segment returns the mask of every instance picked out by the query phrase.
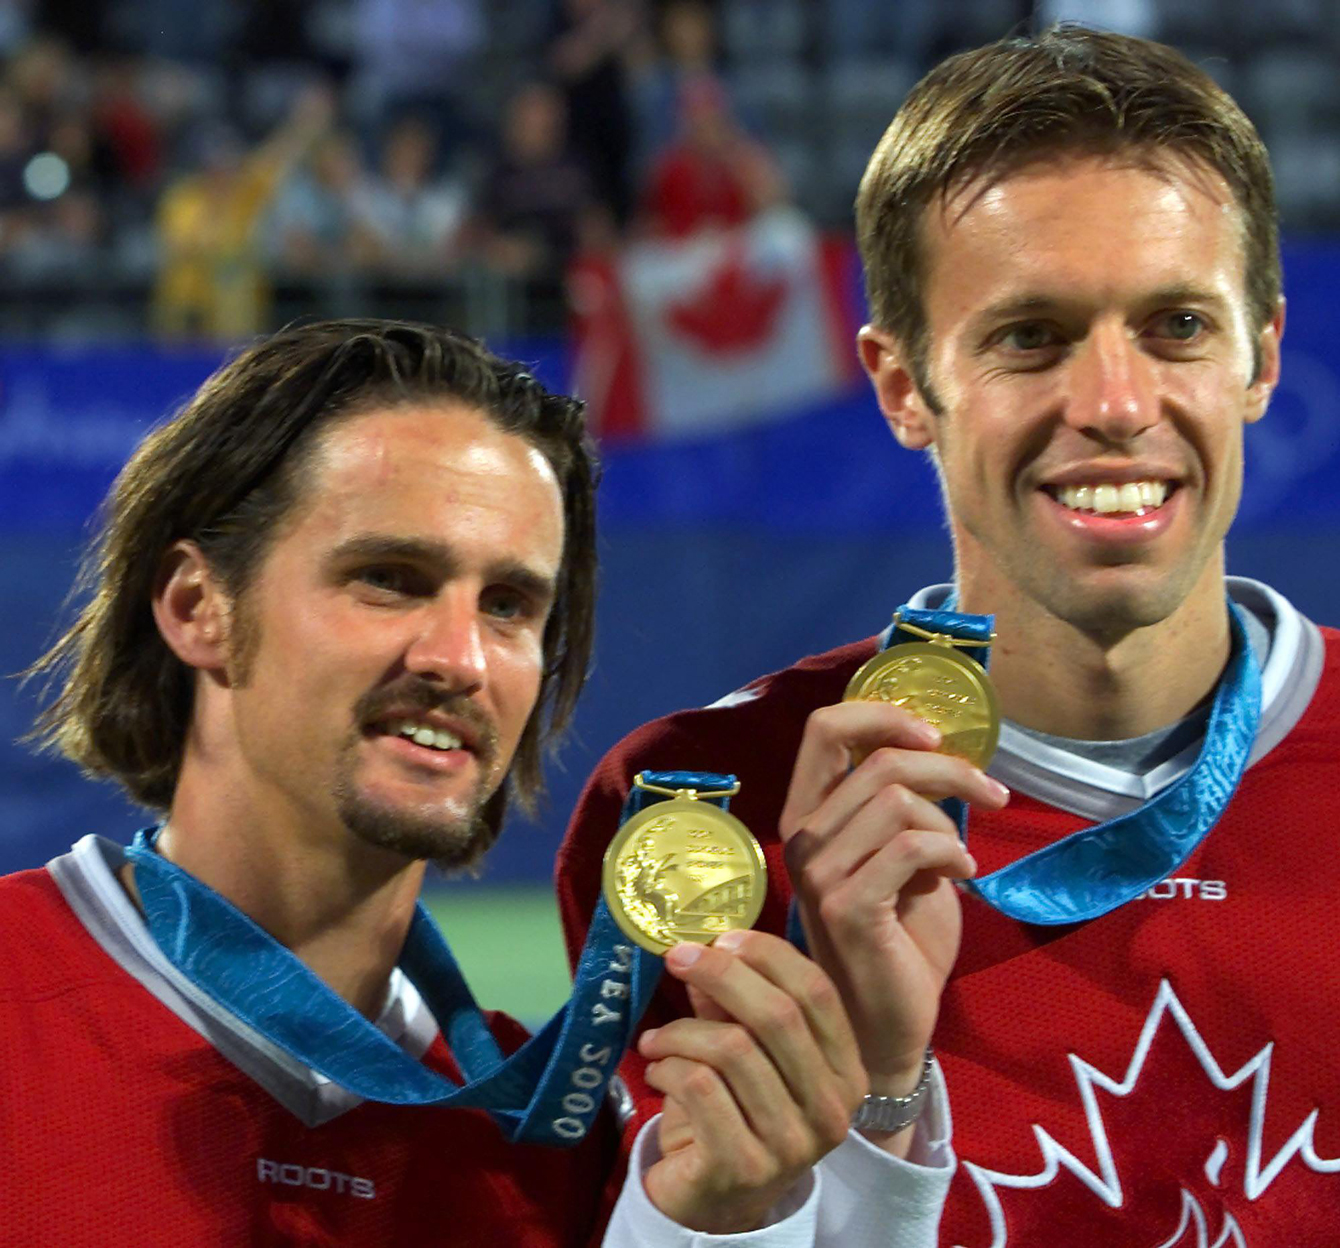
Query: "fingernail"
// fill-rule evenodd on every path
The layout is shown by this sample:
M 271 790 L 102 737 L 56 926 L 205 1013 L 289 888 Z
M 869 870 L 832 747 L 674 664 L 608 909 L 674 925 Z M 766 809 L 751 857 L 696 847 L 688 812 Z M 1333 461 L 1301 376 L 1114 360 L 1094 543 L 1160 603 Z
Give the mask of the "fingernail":
M 996 795 L 1001 801 L 1008 801 L 1010 794 L 1010 790 L 1003 784 L 991 777 L 985 777 L 988 784 Z
M 701 956 L 703 952 L 703 947 L 693 942 L 683 942 L 670 949 L 664 957 L 667 964 L 677 969 L 686 969 L 694 964 Z
M 716 947 L 730 951 L 737 950 L 743 943 L 747 934 L 745 930 L 729 930 L 717 937 L 713 943 Z
M 924 720 L 920 722 L 921 735 L 926 742 L 932 746 L 939 746 L 942 741 L 942 734 L 936 726 Z
M 968 869 L 968 875 L 972 876 L 976 874 L 978 868 L 976 858 L 970 853 L 965 851 L 965 858 Z
M 640 1035 L 638 1043 L 640 1048 L 646 1044 L 650 1044 L 658 1032 L 659 1028 L 652 1028 L 645 1031 Z

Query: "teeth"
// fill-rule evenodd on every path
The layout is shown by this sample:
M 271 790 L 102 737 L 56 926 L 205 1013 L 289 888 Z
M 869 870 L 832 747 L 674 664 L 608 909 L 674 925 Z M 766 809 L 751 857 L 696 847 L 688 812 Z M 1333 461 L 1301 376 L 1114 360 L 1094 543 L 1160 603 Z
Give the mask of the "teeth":
M 455 734 L 443 729 L 436 729 L 427 725 L 406 721 L 397 728 L 394 735 L 400 735 L 412 740 L 418 745 L 441 750 L 450 750 L 462 748 L 462 739 Z
M 1138 514 L 1161 506 L 1169 493 L 1167 483 L 1162 481 L 1142 481 L 1121 484 L 1069 485 L 1057 487 L 1056 496 L 1063 506 L 1074 510 L 1089 511 L 1101 514 L 1125 513 Z

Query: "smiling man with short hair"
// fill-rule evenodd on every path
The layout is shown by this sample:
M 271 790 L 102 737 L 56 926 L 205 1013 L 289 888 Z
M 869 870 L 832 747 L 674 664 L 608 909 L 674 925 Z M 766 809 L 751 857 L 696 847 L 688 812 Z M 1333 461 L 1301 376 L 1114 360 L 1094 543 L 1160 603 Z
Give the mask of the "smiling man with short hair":
M 1226 576 L 1223 542 L 1241 495 L 1244 428 L 1264 415 L 1279 374 L 1283 308 L 1271 176 L 1266 152 L 1247 117 L 1205 73 L 1166 46 L 1068 26 L 952 56 L 915 86 L 873 155 L 855 204 L 871 314 L 857 347 L 893 436 L 935 458 L 954 547 L 953 584 L 888 587 L 898 627 L 762 678 L 715 704 L 645 726 L 610 753 L 589 784 L 560 855 L 560 892 L 570 939 L 579 940 L 592 905 L 600 831 L 634 771 L 676 763 L 740 776 L 736 809 L 780 868 L 766 913 L 777 923 L 793 899 L 811 950 L 842 992 L 876 1096 L 903 1097 L 925 1080 L 932 1047 L 953 1103 L 958 1173 L 950 1186 L 941 1243 L 977 1245 L 1291 1244 L 1332 1242 L 1340 1183 L 1340 1074 L 1319 1040 L 1340 1022 L 1331 969 L 1334 795 L 1340 782 L 1340 635 L 1314 625 L 1268 586 Z M 990 772 L 937 748 L 945 738 L 904 707 L 931 708 L 948 735 L 965 694 L 955 680 L 994 632 L 990 665 L 1004 719 Z M 843 701 L 852 677 L 881 650 L 937 637 L 939 658 L 889 656 L 880 701 Z M 645 1111 L 652 1108 L 635 1055 L 624 1070 Z M 923 1120 L 913 1128 L 912 1151 L 945 1138 Z M 680 1007 L 664 993 L 648 1016 L 657 1023 Z

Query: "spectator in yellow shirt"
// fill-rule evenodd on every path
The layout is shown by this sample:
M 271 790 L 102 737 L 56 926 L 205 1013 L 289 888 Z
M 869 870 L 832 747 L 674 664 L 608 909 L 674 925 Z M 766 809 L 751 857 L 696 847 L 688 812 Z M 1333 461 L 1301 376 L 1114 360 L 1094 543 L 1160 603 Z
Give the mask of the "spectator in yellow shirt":
M 230 340 L 254 334 L 264 329 L 269 296 L 259 238 L 260 224 L 282 180 L 330 127 L 334 100 L 325 89 L 314 89 L 299 96 L 285 121 L 256 150 L 245 154 L 236 136 L 219 130 L 206 138 L 201 169 L 180 179 L 166 190 L 159 204 L 156 225 L 161 260 L 153 301 L 154 327 L 165 336 Z

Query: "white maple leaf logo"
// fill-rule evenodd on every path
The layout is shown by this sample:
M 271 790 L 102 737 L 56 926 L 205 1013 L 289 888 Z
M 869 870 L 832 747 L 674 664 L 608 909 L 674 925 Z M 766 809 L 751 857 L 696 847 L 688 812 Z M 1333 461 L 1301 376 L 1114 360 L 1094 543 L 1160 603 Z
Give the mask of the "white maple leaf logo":
M 1090 1132 L 1096 1166 L 1088 1166 L 1037 1124 L 1032 1127 L 1044 1165 L 1035 1175 L 1006 1174 L 966 1161 L 962 1166 L 977 1188 L 989 1216 L 992 1235 L 991 1248 L 1008 1248 L 1008 1229 L 1000 1194 L 1001 1189 L 1026 1190 L 1044 1188 L 1065 1170 L 1111 1209 L 1122 1209 L 1125 1197 L 1096 1090 L 1101 1089 L 1117 1098 L 1127 1098 L 1134 1091 L 1165 1015 L 1172 1018 L 1211 1086 L 1226 1092 L 1247 1086 L 1250 1090 L 1250 1110 L 1243 1168 L 1242 1194 L 1251 1202 L 1261 1196 L 1294 1157 L 1317 1174 L 1340 1173 L 1340 1158 L 1322 1158 L 1316 1152 L 1313 1137 L 1319 1111 L 1314 1108 L 1273 1157 L 1264 1161 L 1262 1142 L 1274 1042 L 1268 1043 L 1236 1072 L 1223 1072 L 1168 981 L 1163 980 L 1152 1005 L 1123 1079 L 1114 1079 L 1074 1054 L 1068 1056 Z M 1249 1248 L 1243 1232 L 1232 1213 L 1225 1211 L 1217 1228 L 1194 1194 L 1184 1185 L 1181 1190 L 1180 1221 L 1167 1238 L 1149 1248 Z M 1220 1189 L 1231 1147 L 1219 1137 L 1203 1163 L 1203 1176 L 1213 1188 Z

